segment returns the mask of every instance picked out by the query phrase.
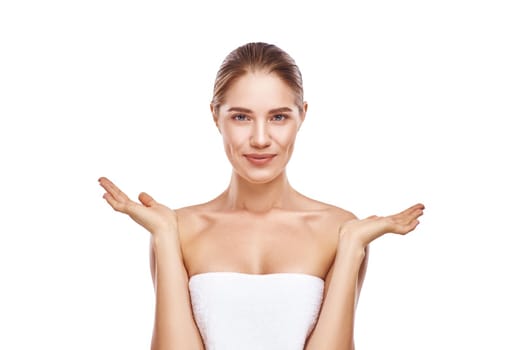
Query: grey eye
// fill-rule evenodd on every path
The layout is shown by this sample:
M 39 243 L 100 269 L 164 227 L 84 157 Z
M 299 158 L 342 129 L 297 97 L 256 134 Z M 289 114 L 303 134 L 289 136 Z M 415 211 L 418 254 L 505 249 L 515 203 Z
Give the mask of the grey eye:
M 283 114 L 279 114 L 277 115 L 276 115 L 273 117 L 277 119 L 277 121 L 281 121 L 287 118 L 287 116 Z
M 247 117 L 246 115 L 242 114 L 237 114 L 233 116 L 233 119 L 242 121 L 246 119 Z

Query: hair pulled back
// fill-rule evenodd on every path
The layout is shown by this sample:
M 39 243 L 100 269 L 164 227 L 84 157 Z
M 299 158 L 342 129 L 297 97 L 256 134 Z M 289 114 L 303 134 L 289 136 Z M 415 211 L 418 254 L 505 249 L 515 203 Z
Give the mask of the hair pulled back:
M 294 91 L 296 97 L 295 101 L 301 113 L 303 112 L 303 85 L 301 72 L 292 57 L 284 51 L 275 45 L 262 42 L 252 42 L 239 47 L 234 50 L 226 56 L 217 74 L 214 86 L 212 103 L 213 110 L 217 111 L 220 106 L 223 102 L 227 91 L 232 84 L 240 77 L 249 72 L 262 71 L 275 74 Z

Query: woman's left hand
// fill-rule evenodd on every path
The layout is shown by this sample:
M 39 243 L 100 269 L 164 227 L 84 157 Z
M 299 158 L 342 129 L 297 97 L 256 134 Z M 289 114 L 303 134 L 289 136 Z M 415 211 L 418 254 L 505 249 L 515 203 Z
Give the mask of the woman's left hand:
M 375 239 L 387 233 L 392 233 L 404 235 L 414 230 L 419 223 L 418 218 L 423 215 L 424 205 L 419 203 L 410 207 L 402 212 L 388 216 L 373 216 L 360 220 L 356 219 L 347 221 L 342 224 L 339 229 L 339 242 L 347 242 L 359 248 L 364 248 Z

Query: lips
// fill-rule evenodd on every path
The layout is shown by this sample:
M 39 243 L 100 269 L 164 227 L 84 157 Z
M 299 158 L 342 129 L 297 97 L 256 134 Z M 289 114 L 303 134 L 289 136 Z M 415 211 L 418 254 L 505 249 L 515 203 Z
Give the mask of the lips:
M 246 154 L 245 156 L 250 158 L 257 159 L 263 159 L 270 158 L 276 155 L 274 154 Z
M 246 154 L 245 156 L 248 161 L 252 164 L 256 166 L 262 166 L 267 164 L 277 155 L 273 154 Z

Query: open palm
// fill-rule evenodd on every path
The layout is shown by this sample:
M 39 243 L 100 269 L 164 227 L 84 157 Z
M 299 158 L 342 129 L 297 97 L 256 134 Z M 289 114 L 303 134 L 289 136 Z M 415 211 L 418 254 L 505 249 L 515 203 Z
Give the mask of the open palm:
M 410 207 L 402 212 L 388 216 L 371 216 L 365 219 L 359 220 L 350 220 L 345 222 L 340 226 L 339 233 L 341 240 L 350 240 L 363 246 L 367 245 L 377 238 L 387 233 L 406 234 L 414 230 L 419 223 L 418 218 L 423 215 L 424 205 L 419 203 Z
M 155 201 L 151 196 L 144 192 L 141 192 L 138 197 L 140 203 L 130 200 L 127 195 L 108 179 L 104 177 L 100 177 L 99 183 L 107 192 L 102 196 L 114 210 L 128 215 L 136 222 L 145 228 L 152 234 L 174 232 L 178 233 L 177 221 L 175 212 L 166 206 Z

